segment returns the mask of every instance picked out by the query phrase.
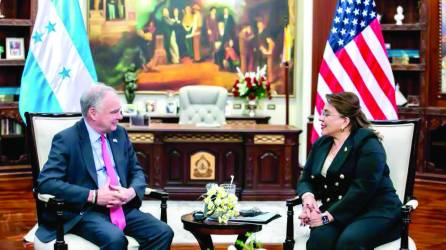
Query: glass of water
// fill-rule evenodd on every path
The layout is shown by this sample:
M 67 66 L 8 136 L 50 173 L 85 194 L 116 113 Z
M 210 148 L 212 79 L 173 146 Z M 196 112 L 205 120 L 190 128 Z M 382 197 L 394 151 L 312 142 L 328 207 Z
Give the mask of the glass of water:
M 232 184 L 227 183 L 219 185 L 222 187 L 223 187 L 228 194 L 234 194 L 235 196 L 236 192 L 236 184 Z

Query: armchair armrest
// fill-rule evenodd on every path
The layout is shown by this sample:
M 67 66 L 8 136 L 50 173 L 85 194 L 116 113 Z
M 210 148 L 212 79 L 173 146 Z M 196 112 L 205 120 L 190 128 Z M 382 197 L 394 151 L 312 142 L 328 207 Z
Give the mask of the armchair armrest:
M 401 244 L 400 249 L 403 250 L 408 250 L 409 248 L 408 238 L 409 236 L 409 225 L 411 221 L 411 212 L 415 210 L 418 206 L 418 202 L 415 198 L 411 198 L 408 202 L 401 207 L 402 228 L 401 235 Z
M 407 203 L 402 206 L 404 206 L 408 207 L 410 210 L 411 213 L 414 209 L 415 211 L 418 206 L 419 205 L 418 200 L 417 200 L 414 198 L 412 198 L 412 199 L 407 202 Z
M 298 196 L 294 196 L 296 197 L 286 200 L 286 203 L 288 207 L 293 206 L 295 206 L 302 203 L 302 201 L 301 197 Z
M 160 204 L 161 209 L 161 213 L 160 218 L 163 222 L 167 223 L 167 207 L 168 193 L 160 190 L 150 189 L 152 188 L 146 188 L 144 194 L 145 198 L 151 198 L 156 199 L 161 201 L 161 206 Z
M 145 197 L 150 198 L 156 199 L 159 200 L 167 200 L 168 198 L 168 193 L 163 191 L 149 188 L 146 188 L 144 193 Z
M 50 199 L 55 198 L 55 196 L 53 195 L 48 194 L 44 194 L 38 193 L 37 196 L 37 198 L 41 201 L 45 203 L 49 203 Z
M 284 243 L 283 244 L 283 249 L 286 250 L 292 250 L 294 247 L 295 242 L 294 237 L 294 206 L 295 206 L 302 203 L 302 198 L 298 196 L 294 196 L 296 197 L 286 200 L 287 212 L 287 221 L 286 238 Z
M 61 199 L 57 199 L 54 195 L 37 193 L 37 197 L 39 201 L 44 202 L 45 206 L 49 208 L 50 209 L 55 211 L 57 217 L 56 236 L 56 240 L 54 244 L 54 249 L 57 250 L 67 250 L 67 245 L 64 240 L 63 217 L 62 219 L 63 213 L 64 201 Z

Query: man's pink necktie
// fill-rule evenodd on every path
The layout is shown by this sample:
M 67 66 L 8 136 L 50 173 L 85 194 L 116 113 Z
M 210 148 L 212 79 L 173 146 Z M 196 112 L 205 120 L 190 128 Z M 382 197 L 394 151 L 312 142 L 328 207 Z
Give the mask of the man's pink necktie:
M 102 155 L 103 159 L 106 169 L 107 174 L 110 179 L 110 184 L 115 186 L 119 185 L 117 175 L 114 168 L 109 155 L 108 152 L 105 139 L 105 137 L 102 133 L 101 137 Z M 121 206 L 117 207 L 114 207 L 110 208 L 110 216 L 111 222 L 121 229 L 122 230 L 125 228 L 126 224 L 125 218 L 123 210 Z

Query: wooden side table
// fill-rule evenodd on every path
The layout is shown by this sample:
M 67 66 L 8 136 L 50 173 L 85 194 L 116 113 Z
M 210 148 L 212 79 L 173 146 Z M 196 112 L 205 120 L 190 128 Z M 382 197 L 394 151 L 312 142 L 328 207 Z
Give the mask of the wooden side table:
M 181 219 L 183 223 L 184 228 L 192 233 L 197 240 L 202 250 L 214 250 L 211 234 L 224 235 L 238 235 L 237 240 L 241 240 L 243 242 L 247 241 L 246 232 L 252 232 L 252 233 L 261 231 L 262 225 L 257 224 L 253 224 L 233 222 L 228 222 L 228 224 L 221 224 L 216 221 L 212 221 L 206 220 L 202 222 L 194 221 L 192 214 L 193 213 L 189 213 L 182 216 Z M 237 250 L 242 248 L 236 245 Z

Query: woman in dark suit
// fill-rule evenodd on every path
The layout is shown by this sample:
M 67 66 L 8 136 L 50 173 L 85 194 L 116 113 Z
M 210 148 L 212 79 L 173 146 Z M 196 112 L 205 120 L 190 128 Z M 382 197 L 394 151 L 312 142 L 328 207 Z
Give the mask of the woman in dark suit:
M 372 249 L 376 246 L 398 239 L 400 231 L 400 208 L 402 204 L 396 193 L 389 175 L 389 169 L 386 163 L 386 155 L 378 135 L 372 130 L 368 128 L 370 124 L 361 110 L 359 99 L 355 94 L 348 92 L 326 95 L 327 103 L 320 118 L 322 135 L 314 144 L 309 156 L 297 187 L 298 195 L 302 197 L 303 210 L 299 217 L 302 225 L 309 225 L 311 229 L 310 237 L 307 243 L 307 249 Z M 321 207 L 316 203 L 316 199 L 322 199 Z

